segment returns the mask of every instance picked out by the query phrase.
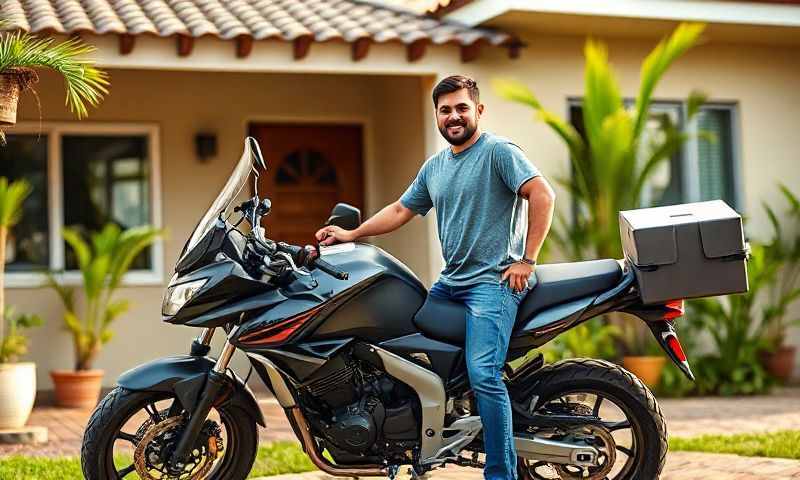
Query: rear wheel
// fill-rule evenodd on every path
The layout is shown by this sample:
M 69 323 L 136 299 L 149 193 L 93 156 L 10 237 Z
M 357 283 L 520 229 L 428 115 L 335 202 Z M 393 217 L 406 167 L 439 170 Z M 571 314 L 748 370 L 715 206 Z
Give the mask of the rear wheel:
M 598 426 L 542 431 L 533 431 L 519 427 L 518 432 L 557 439 L 585 439 L 600 452 L 600 465 L 592 467 L 557 465 L 518 458 L 518 475 L 520 480 L 581 479 L 605 479 L 612 480 L 657 479 L 664 465 L 667 451 L 667 433 L 663 416 L 655 398 L 647 387 L 631 373 L 612 363 L 590 359 L 574 359 L 556 363 L 543 368 L 537 375 L 535 412 L 600 417 L 602 424 Z
M 256 422 L 251 414 L 238 408 L 213 408 L 189 457 L 181 472 L 167 472 L 165 460 L 174 448 L 185 423 L 185 416 L 175 398 L 169 393 L 132 391 L 118 387 L 109 393 L 94 410 L 84 435 L 81 453 L 82 470 L 86 480 L 152 479 L 175 480 L 244 480 L 250 472 L 256 455 L 258 438 Z

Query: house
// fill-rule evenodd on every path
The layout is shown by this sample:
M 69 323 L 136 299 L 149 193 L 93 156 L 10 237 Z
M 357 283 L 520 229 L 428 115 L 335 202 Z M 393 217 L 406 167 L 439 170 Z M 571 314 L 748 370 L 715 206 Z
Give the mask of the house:
M 694 141 L 659 174 L 649 192 L 675 202 L 722 197 L 751 218 L 747 232 L 754 238 L 769 231 L 760 202 L 778 200 L 777 181 L 800 192 L 800 155 L 796 147 L 800 95 L 800 3 L 679 0 L 622 0 L 606 2 L 587 0 L 462 0 L 436 10 L 438 16 L 419 16 L 395 5 L 346 0 L 201 0 L 178 2 L 159 0 L 5 0 L 1 14 L 20 29 L 63 37 L 75 34 L 98 47 L 96 58 L 111 73 L 111 93 L 86 121 L 74 121 L 64 106 L 63 89 L 57 76 L 45 72 L 34 94 L 22 98 L 20 125 L 8 131 L 9 145 L 0 151 L 0 175 L 30 178 L 35 188 L 13 242 L 8 268 L 9 301 L 23 311 L 35 311 L 47 318 L 48 326 L 33 334 L 32 357 L 39 365 L 39 388 L 49 389 L 48 369 L 72 367 L 71 343 L 61 328 L 61 307 L 54 293 L 42 287 L 41 268 L 73 270 L 75 264 L 58 233 L 64 224 L 96 227 L 110 218 L 125 225 L 149 223 L 165 227 L 169 235 L 141 258 L 119 294 L 132 300 L 134 309 L 115 325 L 116 336 L 97 359 L 110 386 L 121 371 L 154 357 L 187 351 L 194 330 L 161 324 L 161 294 L 186 239 L 240 156 L 245 135 L 259 139 L 270 171 L 259 180 L 259 191 L 269 193 L 274 207 L 267 223 L 268 237 L 306 244 L 337 201 L 353 203 L 369 215 L 400 196 L 426 157 L 446 146 L 435 127 L 430 92 L 437 80 L 457 72 L 475 77 L 481 87 L 485 128 L 514 139 L 548 177 L 569 175 L 568 153 L 549 129 L 534 120 L 530 110 L 500 99 L 489 87 L 489 79 L 500 76 L 524 80 L 548 108 L 574 118 L 580 114 L 584 40 L 588 34 L 606 39 L 626 96 L 636 94 L 639 64 L 650 49 L 682 19 L 709 23 L 703 44 L 688 53 L 666 75 L 656 93 L 657 107 L 680 121 L 685 115 L 683 101 L 694 87 L 706 90 L 711 98 L 702 115 L 703 128 L 717 130 L 721 141 L 712 148 Z M 429 285 L 442 266 L 434 220 L 430 214 L 375 242 L 408 264 Z M 561 191 L 559 208 L 571 208 L 566 192 Z

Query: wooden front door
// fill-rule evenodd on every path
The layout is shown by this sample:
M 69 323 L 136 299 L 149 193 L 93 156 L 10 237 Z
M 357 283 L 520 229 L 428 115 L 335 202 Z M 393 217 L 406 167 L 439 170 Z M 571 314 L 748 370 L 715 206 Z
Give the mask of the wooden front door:
M 362 146 L 362 127 L 355 125 L 266 124 L 250 124 L 250 135 L 258 140 L 267 166 L 267 173 L 260 177 L 259 193 L 272 199 L 272 211 L 263 221 L 268 238 L 301 246 L 315 243 L 314 234 L 326 221 L 334 205 L 339 202 L 345 202 L 362 209 L 364 204 Z

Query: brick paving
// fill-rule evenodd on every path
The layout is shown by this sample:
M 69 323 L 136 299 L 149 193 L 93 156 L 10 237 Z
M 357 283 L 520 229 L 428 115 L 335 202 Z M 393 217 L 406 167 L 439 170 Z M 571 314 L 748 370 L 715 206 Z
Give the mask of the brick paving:
M 670 435 L 686 437 L 709 433 L 726 434 L 795 429 L 800 430 L 800 387 L 777 390 L 774 395 L 753 397 L 723 398 L 664 399 L 659 401 L 667 419 Z M 738 457 L 731 455 L 718 455 L 683 452 L 669 453 L 667 466 L 661 478 L 667 480 L 739 480 L 800 479 L 800 461 Z M 39 456 L 78 456 L 84 426 L 91 412 L 84 410 L 63 409 L 52 407 L 36 407 L 28 424 L 49 427 L 49 440 L 47 444 L 18 446 L 0 445 L 0 457 L 16 454 Z M 260 441 L 288 440 L 296 441 L 283 412 L 274 399 L 261 393 L 259 403 L 269 428 L 260 429 Z M 482 477 L 477 470 L 450 466 L 429 476 L 433 480 L 477 480 Z M 274 477 L 270 480 L 310 480 L 331 479 L 318 471 L 310 474 Z

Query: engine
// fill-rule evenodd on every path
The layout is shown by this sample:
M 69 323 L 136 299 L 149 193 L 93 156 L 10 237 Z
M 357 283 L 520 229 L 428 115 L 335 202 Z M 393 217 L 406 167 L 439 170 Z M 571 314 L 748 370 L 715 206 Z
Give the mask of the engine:
M 346 354 L 330 361 L 299 389 L 306 413 L 315 435 L 323 440 L 324 446 L 332 455 L 337 464 L 381 463 L 386 460 L 396 463 L 411 461 L 419 443 L 419 403 L 416 395 L 410 388 L 367 363 Z

